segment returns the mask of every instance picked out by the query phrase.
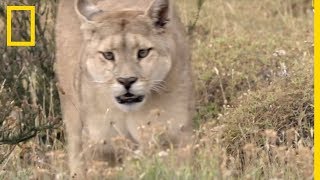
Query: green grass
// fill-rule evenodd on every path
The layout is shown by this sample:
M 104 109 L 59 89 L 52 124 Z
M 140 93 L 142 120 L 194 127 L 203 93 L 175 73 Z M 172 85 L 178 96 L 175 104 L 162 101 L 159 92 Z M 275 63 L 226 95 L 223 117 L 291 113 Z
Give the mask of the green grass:
M 197 99 L 197 112 L 194 118 L 195 126 L 195 143 L 185 149 L 169 149 L 165 152 L 158 149 L 147 149 L 142 152 L 131 152 L 123 164 L 112 168 L 97 162 L 89 169 L 93 179 L 151 179 L 269 179 L 273 178 L 284 179 L 312 179 L 313 175 L 313 13 L 311 9 L 311 1 L 295 0 L 286 1 L 280 0 L 232 0 L 228 1 L 218 0 L 205 0 L 197 21 L 198 7 L 196 0 L 177 0 L 182 19 L 189 29 L 193 55 L 193 67 L 196 81 Z M 22 112 L 31 124 L 41 117 L 42 126 L 54 119 L 59 119 L 59 104 L 52 72 L 52 47 L 42 44 L 34 50 L 28 49 L 16 50 L 0 46 L 0 53 L 6 53 L 9 58 L 0 56 L 0 83 L 5 82 L 0 95 L 0 118 L 6 120 L 14 108 L 22 109 Z M 51 178 L 66 179 L 68 175 L 66 160 L 65 145 L 61 126 L 56 130 L 41 131 L 37 137 L 19 145 L 9 154 L 11 145 L 1 145 L 0 150 L 0 159 L 4 157 L 0 167 L 0 179 L 10 179 Z M 16 63 L 11 62 L 20 55 L 26 58 Z M 47 49 L 45 54 L 38 54 L 43 47 Z M 51 25 L 48 32 L 54 29 Z M 36 70 L 38 74 L 31 74 Z

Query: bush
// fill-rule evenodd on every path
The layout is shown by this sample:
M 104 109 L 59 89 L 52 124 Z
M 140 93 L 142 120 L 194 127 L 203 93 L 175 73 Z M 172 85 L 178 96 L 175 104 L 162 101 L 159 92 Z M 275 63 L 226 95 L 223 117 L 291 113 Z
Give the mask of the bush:
M 0 20 L 5 22 L 6 16 L 6 5 L 35 5 L 36 9 L 36 47 L 7 47 L 4 43 L 0 47 L 0 82 L 1 86 L 0 91 L 0 144 L 16 144 L 27 140 L 41 133 L 38 140 L 44 140 L 43 143 L 50 139 L 49 135 L 52 130 L 61 126 L 61 120 L 58 94 L 55 85 L 54 74 L 53 70 L 55 46 L 53 34 L 54 29 L 55 5 L 56 1 L 19 1 L 5 0 L 0 2 Z M 12 27 L 13 40 L 18 41 L 30 41 L 30 36 L 29 32 L 30 26 L 30 13 L 25 11 L 17 12 L 13 12 Z M 5 36 L 0 36 L 0 42 L 6 42 Z M 4 34 L 5 28 L 0 28 L 1 34 Z

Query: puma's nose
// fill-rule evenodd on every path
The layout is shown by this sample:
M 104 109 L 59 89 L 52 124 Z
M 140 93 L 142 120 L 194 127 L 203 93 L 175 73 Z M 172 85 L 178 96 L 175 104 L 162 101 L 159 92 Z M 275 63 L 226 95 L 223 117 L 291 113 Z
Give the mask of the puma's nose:
M 119 77 L 121 78 L 117 78 L 117 81 L 121 84 L 127 89 L 125 90 L 129 90 L 132 84 L 136 82 L 138 79 L 137 77 L 133 77 L 125 78 Z

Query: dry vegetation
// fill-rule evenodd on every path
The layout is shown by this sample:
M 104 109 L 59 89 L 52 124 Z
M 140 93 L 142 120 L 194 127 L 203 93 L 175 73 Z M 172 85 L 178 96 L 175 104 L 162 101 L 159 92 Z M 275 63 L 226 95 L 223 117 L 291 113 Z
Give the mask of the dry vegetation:
M 193 64 L 198 95 L 197 112 L 195 119 L 195 143 L 184 149 L 159 149 L 153 145 L 140 151 L 128 151 L 128 155 L 123 164 L 115 167 L 109 167 L 106 163 L 94 162 L 88 173 L 95 179 L 243 179 L 313 179 L 313 13 L 310 8 L 311 0 L 232 0 L 228 1 L 218 0 L 177 0 L 183 21 L 187 24 L 193 48 Z M 6 48 L 4 42 L 4 36 L 0 36 L 0 107 L 0 179 L 66 179 L 68 175 L 64 140 L 61 126 L 59 126 L 59 105 L 53 75 L 54 48 L 52 38 L 53 23 L 39 23 L 37 48 Z M 39 19 L 54 15 L 54 9 L 50 8 L 54 1 L 49 1 L 49 7 L 43 1 L 38 13 Z M 9 0 L 0 2 L 0 21 L 4 22 L 4 7 Z M 192 159 L 181 159 L 191 149 L 193 153 Z M 124 143 L 124 139 L 114 139 L 118 144 Z M 18 3 L 23 1 L 9 1 Z M 22 22 L 15 22 L 17 26 Z

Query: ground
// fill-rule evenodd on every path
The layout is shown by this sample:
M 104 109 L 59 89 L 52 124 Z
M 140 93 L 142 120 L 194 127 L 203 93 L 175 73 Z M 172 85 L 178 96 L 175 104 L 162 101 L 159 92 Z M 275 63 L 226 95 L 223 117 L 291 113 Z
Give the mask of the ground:
M 177 0 L 177 6 L 188 31 L 193 55 L 192 59 L 197 93 L 197 111 L 195 117 L 194 144 L 185 149 L 172 149 L 162 150 L 152 147 L 142 152 L 130 152 L 122 165 L 112 167 L 100 162 L 95 162 L 89 170 L 90 175 L 95 179 L 154 179 L 313 179 L 313 12 L 311 8 L 311 1 L 295 0 L 232 0 L 228 1 L 218 0 Z M 0 161 L 0 179 L 39 179 L 51 178 L 64 179 L 68 177 L 65 142 L 63 136 L 63 126 L 52 126 L 53 129 L 42 131 L 33 139 L 14 145 L 5 145 L 4 140 L 11 135 L 4 131 L 10 129 L 10 122 L 16 120 L 18 112 L 22 112 L 24 118 L 32 119 L 25 123 L 30 126 L 60 120 L 55 83 L 52 72 L 53 59 L 51 46 L 40 46 L 41 53 L 28 49 L 5 48 L 1 43 L 0 50 L 2 56 L 0 67 L 0 102 L 1 131 Z M 40 45 L 49 44 L 51 31 L 46 32 L 47 40 L 41 40 Z M 190 149 L 193 153 L 191 160 L 181 159 Z M 39 59 L 30 60 L 30 54 Z M 0 3 L 0 7 L 6 5 Z

